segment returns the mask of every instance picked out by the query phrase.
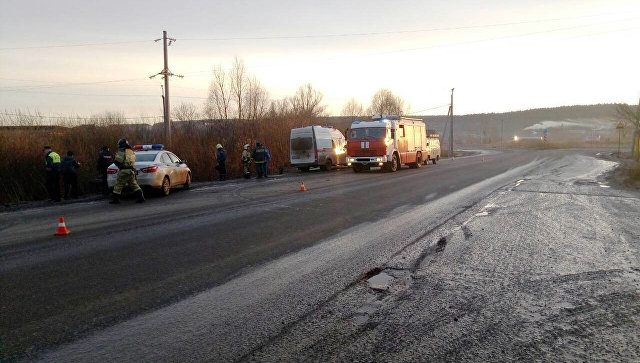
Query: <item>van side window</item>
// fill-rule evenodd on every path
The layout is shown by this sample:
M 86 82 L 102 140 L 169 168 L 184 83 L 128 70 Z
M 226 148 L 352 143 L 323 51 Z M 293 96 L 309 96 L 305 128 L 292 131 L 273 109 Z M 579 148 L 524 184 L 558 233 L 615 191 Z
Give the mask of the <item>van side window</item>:
M 397 136 L 398 138 L 405 137 L 405 132 L 404 125 L 400 125 L 398 129 L 398 134 Z

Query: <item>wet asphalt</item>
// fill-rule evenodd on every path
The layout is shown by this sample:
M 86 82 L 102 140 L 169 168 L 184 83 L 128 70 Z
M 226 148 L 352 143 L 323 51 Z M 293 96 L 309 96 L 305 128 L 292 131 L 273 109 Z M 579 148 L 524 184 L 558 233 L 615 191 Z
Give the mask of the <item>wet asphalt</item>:
M 151 360 L 366 361 L 477 360 L 530 359 L 534 360 L 599 359 L 638 360 L 639 354 L 638 326 L 640 265 L 638 248 L 640 207 L 637 195 L 607 187 L 600 174 L 613 164 L 594 158 L 595 152 L 518 150 L 447 160 L 418 169 L 406 169 L 394 174 L 371 173 L 355 174 L 348 170 L 291 175 L 264 181 L 230 181 L 151 200 L 142 206 L 127 202 L 115 207 L 101 201 L 0 213 L 2 259 L 2 330 L 4 350 L 13 356 L 58 361 Z M 73 234 L 63 238 L 52 237 L 58 215 L 64 215 Z M 374 291 L 366 280 L 381 271 L 393 278 Z M 300 180 L 304 180 L 308 192 L 298 192 Z

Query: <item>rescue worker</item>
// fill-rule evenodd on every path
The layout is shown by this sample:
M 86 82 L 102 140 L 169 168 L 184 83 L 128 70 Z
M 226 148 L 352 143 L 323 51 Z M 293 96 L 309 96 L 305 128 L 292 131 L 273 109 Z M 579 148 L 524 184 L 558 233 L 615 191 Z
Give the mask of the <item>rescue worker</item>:
M 249 151 L 250 144 L 245 144 L 243 147 L 242 156 L 241 158 L 243 166 L 243 175 L 245 179 L 249 179 L 251 176 L 250 168 L 251 162 L 251 154 Z
M 51 201 L 58 202 L 61 200 L 60 193 L 60 182 L 61 160 L 60 155 L 53 151 L 50 146 L 44 146 L 43 150 L 45 158 L 46 183 L 46 187 Z
M 256 142 L 256 145 L 253 151 L 252 157 L 253 161 L 254 161 L 258 179 L 266 175 L 265 169 L 266 165 L 266 158 L 267 150 L 260 142 Z
M 214 169 L 218 170 L 219 176 L 219 180 L 222 181 L 226 180 L 226 152 L 221 144 L 217 144 L 216 148 L 217 150 L 217 157 L 216 155 L 218 165 Z
M 68 199 L 70 189 L 71 189 L 73 198 L 78 199 L 77 169 L 80 168 L 80 163 L 72 156 L 74 155 L 72 151 L 68 151 L 66 155 L 62 159 L 61 163 L 62 167 L 62 172 L 64 184 L 64 200 Z
M 108 195 L 109 191 L 107 179 L 107 170 L 109 166 L 113 163 L 113 154 L 108 146 L 104 145 L 100 149 L 97 161 L 97 170 L 100 174 L 102 191 L 103 195 Z
M 112 197 L 111 204 L 116 204 L 120 203 L 119 199 L 123 188 L 129 186 L 137 196 L 137 203 L 141 203 L 145 201 L 142 189 L 138 186 L 135 176 L 135 154 L 125 138 L 123 138 L 118 141 L 118 150 L 114 158 L 115 165 L 120 169 L 114 187 Z

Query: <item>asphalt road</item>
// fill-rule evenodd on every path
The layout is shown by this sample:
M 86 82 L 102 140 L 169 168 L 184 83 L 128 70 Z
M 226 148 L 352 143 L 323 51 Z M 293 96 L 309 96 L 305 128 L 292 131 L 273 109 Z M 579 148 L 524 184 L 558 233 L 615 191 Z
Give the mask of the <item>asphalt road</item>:
M 418 169 L 408 169 L 392 174 L 374 172 L 355 174 L 348 170 L 291 175 L 264 181 L 231 181 L 150 200 L 141 206 L 129 201 L 115 207 L 102 201 L 24 210 L 0 214 L 3 351 L 10 356 L 62 361 L 131 360 L 314 360 L 399 360 L 469 358 L 481 353 L 493 358 L 513 357 L 517 349 L 495 350 L 505 340 L 470 339 L 485 329 L 498 337 L 518 331 L 518 319 L 493 324 L 506 310 L 480 308 L 500 297 L 488 292 L 529 291 L 531 316 L 546 316 L 535 305 L 552 288 L 561 309 L 567 308 L 562 296 L 572 295 L 571 308 L 581 297 L 596 299 L 586 291 L 563 292 L 552 278 L 597 269 L 600 249 L 582 256 L 583 239 L 567 238 L 582 230 L 574 222 L 555 224 L 556 232 L 535 238 L 539 217 L 549 212 L 537 198 L 548 196 L 547 203 L 588 227 L 609 228 L 613 220 L 621 223 L 625 233 L 602 235 L 605 241 L 626 241 L 624 245 L 608 247 L 613 257 L 600 262 L 622 286 L 608 287 L 628 300 L 626 311 L 607 311 L 620 316 L 617 335 L 624 336 L 625 329 L 637 328 L 638 296 L 638 226 L 638 199 L 633 195 L 600 186 L 597 175 L 610 166 L 578 152 L 518 150 L 447 160 Z M 377 292 L 368 287 L 365 279 L 383 270 L 392 277 L 388 290 Z M 637 338 L 623 341 L 614 337 L 611 341 L 631 347 L 631 352 L 610 348 L 623 357 L 639 358 Z M 65 237 L 52 237 L 59 216 L 64 216 L 73 234 Z M 474 316 L 465 329 L 441 323 L 450 317 Z M 469 338 L 467 344 L 446 344 L 437 349 L 443 337 L 460 339 Z M 533 287 L 532 275 L 551 280 Z M 570 241 L 554 252 L 552 240 Z M 475 341 L 496 343 L 492 348 L 480 349 Z M 482 282 L 498 280 L 500 287 L 485 287 Z M 298 192 L 302 177 L 309 191 Z M 575 210 L 566 206 L 584 198 Z M 551 263 L 539 257 L 549 255 L 557 257 Z M 487 205 L 507 205 L 498 212 Z M 543 349 L 533 342 L 530 349 Z M 486 270 L 495 275 L 480 275 Z

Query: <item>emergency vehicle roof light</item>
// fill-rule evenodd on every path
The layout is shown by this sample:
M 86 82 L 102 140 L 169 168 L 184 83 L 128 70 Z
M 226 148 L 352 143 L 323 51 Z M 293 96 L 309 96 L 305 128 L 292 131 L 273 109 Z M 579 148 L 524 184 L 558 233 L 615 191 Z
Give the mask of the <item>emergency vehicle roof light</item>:
M 152 150 L 163 150 L 163 144 L 146 144 L 144 145 L 135 145 L 131 148 L 134 150 L 145 150 L 143 151 Z

